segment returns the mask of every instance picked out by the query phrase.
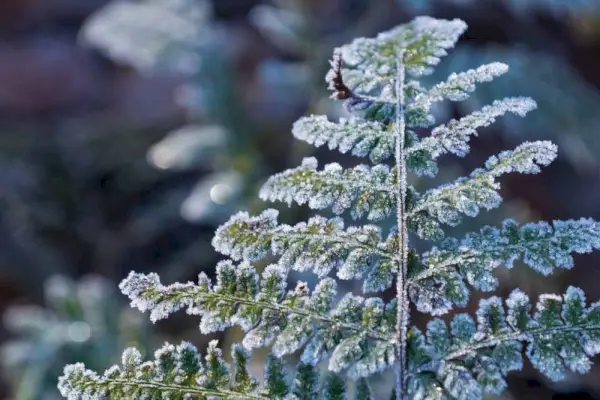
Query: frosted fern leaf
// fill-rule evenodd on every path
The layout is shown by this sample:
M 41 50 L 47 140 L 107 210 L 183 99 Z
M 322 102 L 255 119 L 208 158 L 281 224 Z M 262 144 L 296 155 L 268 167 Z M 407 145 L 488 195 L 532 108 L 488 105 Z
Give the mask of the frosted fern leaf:
M 143 399 L 182 399 L 205 398 L 212 396 L 228 397 L 241 390 L 248 390 L 250 398 L 257 385 L 256 380 L 250 379 L 246 367 L 248 356 L 238 347 L 233 348 L 235 364 L 232 372 L 230 367 L 222 358 L 216 341 L 212 341 L 208 347 L 204 363 L 196 348 L 189 343 L 183 342 L 177 346 L 167 343 L 154 353 L 155 360 L 142 362 L 142 357 L 138 350 L 131 348 L 124 351 L 122 365 L 109 368 L 101 375 L 86 369 L 82 363 L 67 366 L 59 382 L 59 390 L 64 397 L 72 399 L 134 398 Z
M 479 111 L 474 112 L 458 120 L 452 120 L 448 124 L 439 126 L 433 129 L 431 134 L 407 149 L 407 162 L 412 171 L 420 175 L 435 176 L 438 170 L 435 160 L 442 155 L 448 153 L 463 157 L 469 152 L 469 137 L 477 135 L 477 129 L 489 126 L 499 117 L 507 113 L 512 113 L 520 116 L 524 116 L 536 107 L 536 103 L 528 98 L 506 98 L 496 101 Z
M 343 154 L 351 151 L 352 155 L 363 157 L 368 156 L 373 163 L 380 163 L 393 155 L 395 143 L 395 139 L 393 133 L 387 130 L 384 125 L 378 122 L 366 121 L 353 117 L 349 119 L 342 119 L 337 123 L 331 122 L 324 116 L 301 117 L 294 125 L 292 132 L 295 137 L 318 147 L 327 144 L 330 149 L 338 149 Z
M 409 23 L 379 34 L 376 38 L 364 38 L 356 39 L 351 43 L 340 48 L 344 61 L 367 76 L 372 76 L 378 79 L 393 78 L 395 74 L 397 51 L 400 48 L 404 49 L 404 63 L 409 73 L 417 76 L 430 73 L 431 67 L 439 63 L 441 57 L 447 54 L 446 49 L 452 48 L 460 36 L 466 28 L 466 24 L 462 21 L 456 19 L 451 21 L 434 19 L 429 17 L 418 17 Z
M 320 277 L 326 277 L 332 269 L 337 269 L 337 276 L 343 280 L 368 278 L 363 281 L 363 291 L 368 292 L 381 291 L 391 286 L 397 264 L 395 260 L 398 246 L 396 231 L 392 231 L 387 238 L 383 241 L 380 227 L 371 225 L 344 228 L 344 221 L 340 218 L 327 219 L 317 216 L 311 218 L 305 223 L 300 223 L 294 226 L 277 224 L 277 210 L 267 210 L 254 218 L 243 212 L 238 213 L 216 231 L 213 241 L 213 245 L 217 251 L 234 259 L 252 262 L 265 258 L 269 252 L 280 257 L 278 264 L 287 269 L 292 268 L 298 271 L 311 270 Z
M 421 259 L 410 264 L 409 290 L 413 301 L 419 311 L 436 315 L 445 314 L 454 306 L 464 306 L 468 300 L 468 291 L 465 281 L 479 290 L 490 291 L 497 287 L 498 282 L 492 273 L 494 269 L 500 266 L 512 267 L 515 261 L 519 260 L 541 274 L 549 276 L 556 268 L 569 269 L 573 267 L 574 263 L 571 253 L 584 254 L 600 248 L 600 223 L 589 219 L 554 221 L 552 225 L 545 222 L 529 223 L 521 226 L 512 220 L 505 221 L 501 229 L 486 226 L 478 233 L 469 233 L 463 240 L 447 239 L 439 248 L 435 247 L 423 254 Z
M 146 2 L 113 1 L 92 16 L 85 25 L 82 34 L 84 41 L 106 53 L 112 58 L 126 63 L 142 70 L 150 70 L 173 67 L 188 73 L 197 69 L 198 59 L 194 55 L 209 35 L 206 26 L 211 13 L 209 3 L 204 0 L 151 0 Z
M 272 201 L 284 201 L 289 205 L 293 202 L 300 204 L 307 204 L 311 209 L 321 210 L 331 206 L 334 214 L 340 214 L 350 208 L 352 218 L 357 219 L 365 215 L 370 220 L 378 221 L 388 216 L 394 211 L 396 199 L 393 189 L 394 177 L 387 165 L 377 165 L 371 168 L 365 165 L 360 165 L 354 168 L 345 170 L 337 163 L 327 164 L 322 171 L 317 171 L 317 161 L 313 158 L 305 158 L 301 166 L 272 176 L 261 189 L 259 195 L 261 199 Z
M 566 369 L 576 373 L 587 373 L 591 365 L 590 357 L 600 352 L 600 305 L 596 303 L 587 307 L 583 291 L 571 286 L 563 296 L 551 295 L 540 295 L 535 314 L 531 315 L 532 308 L 528 296 L 518 289 L 513 291 L 504 305 L 499 297 L 481 300 L 475 321 L 464 313 L 454 317 L 449 327 L 443 320 L 435 319 L 428 323 L 426 336 L 414 328 L 411 340 L 415 342 L 416 361 L 409 366 L 415 375 L 415 382 L 409 385 L 414 394 L 420 393 L 425 398 L 454 399 L 481 399 L 483 394 L 500 394 L 506 387 L 505 377 L 508 372 L 521 369 L 523 364 L 522 355 L 523 341 L 526 345 L 526 354 L 533 366 L 552 380 L 562 379 Z
M 458 178 L 453 183 L 447 184 L 431 190 L 424 194 L 409 211 L 409 216 L 418 213 L 424 213 L 444 224 L 455 226 L 461 223 L 461 214 L 471 217 L 477 216 L 481 207 L 488 210 L 498 207 L 501 203 L 502 199 L 498 192 L 500 184 L 496 182 L 496 178 L 504 174 L 515 172 L 527 174 L 535 174 L 540 172 L 539 166 L 547 166 L 555 159 L 557 150 L 555 145 L 547 141 L 540 141 L 536 142 L 526 142 L 511 151 L 505 151 L 496 156 L 489 158 L 485 164 L 485 169 L 478 169 L 472 172 L 469 177 Z
M 437 84 L 428 90 L 416 95 L 412 103 L 408 105 L 407 109 L 420 109 L 425 112 L 429 112 L 432 104 L 447 99 L 453 101 L 461 101 L 467 99 L 476 88 L 475 83 L 490 82 L 495 78 L 508 72 L 508 65 L 498 62 L 494 62 L 460 73 L 454 73 L 449 76 L 446 81 Z
M 199 283 L 174 284 L 167 286 L 161 284 L 158 275 L 132 273 L 121 284 L 122 291 L 130 297 L 132 306 L 143 312 L 149 311 L 152 321 L 166 318 L 172 313 L 185 308 L 188 314 L 201 316 L 200 330 L 205 333 L 220 331 L 234 325 L 240 326 L 246 333 L 242 342 L 245 348 L 250 349 L 273 345 L 272 353 L 278 357 L 297 352 L 303 348 L 302 358 L 304 362 L 313 364 L 330 356 L 330 370 L 338 372 L 351 367 L 346 360 L 345 346 L 348 340 L 360 339 L 360 352 L 353 360 L 361 369 L 354 374 L 372 374 L 388 366 L 379 360 L 378 355 L 390 353 L 389 361 L 393 362 L 393 343 L 389 342 L 393 335 L 393 305 L 386 306 L 379 298 L 364 299 L 350 294 L 345 295 L 335 306 L 333 301 L 337 291 L 335 281 L 328 278 L 320 280 L 311 296 L 305 284 L 301 284 L 294 290 L 286 292 L 286 270 L 276 264 L 267 267 L 260 278 L 252 266 L 245 262 L 237 266 L 230 262 L 224 261 L 217 266 L 217 284 L 213 286 L 205 274 L 200 274 Z
M 131 348 L 124 351 L 122 365 L 109 368 L 102 375 L 86 369 L 84 364 L 79 363 L 67 366 L 59 382 L 60 393 L 67 399 L 88 399 L 92 400 L 109 399 L 186 400 L 199 399 L 243 399 L 260 400 L 306 398 L 302 396 L 293 397 L 295 392 L 306 395 L 306 387 L 323 388 L 328 395 L 346 395 L 346 386 L 343 382 L 333 390 L 328 390 L 328 377 L 321 382 L 315 368 L 309 365 L 299 364 L 293 388 L 289 384 L 285 365 L 277 359 L 270 357 L 266 365 L 264 382 L 261 386 L 258 379 L 250 375 L 247 367 L 250 362 L 250 354 L 239 345 L 233 345 L 231 353 L 234 361 L 230 364 L 223 359 L 221 350 L 217 345 L 217 341 L 211 341 L 204 357 L 191 343 L 183 342 L 177 346 L 167 343 L 155 352 L 153 361 L 142 362 L 142 357 L 138 350 Z

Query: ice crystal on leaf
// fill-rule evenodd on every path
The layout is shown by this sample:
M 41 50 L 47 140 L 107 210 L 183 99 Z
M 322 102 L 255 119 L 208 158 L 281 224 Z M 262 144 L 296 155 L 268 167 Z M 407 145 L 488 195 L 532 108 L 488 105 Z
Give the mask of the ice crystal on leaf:
M 461 222 L 461 214 L 471 217 L 477 216 L 481 207 L 488 210 L 498 207 L 501 203 L 502 199 L 498 192 L 500 186 L 495 179 L 500 176 L 508 173 L 515 172 L 526 174 L 535 174 L 541 171 L 538 165 L 545 166 L 554 160 L 557 149 L 555 145 L 547 141 L 525 142 L 512 151 L 505 151 L 488 159 L 485 164 L 485 169 L 478 169 L 472 172 L 469 177 L 461 177 L 452 182 L 431 190 L 424 194 L 409 211 L 409 216 L 415 214 L 424 212 L 441 223 L 456 226 Z
M 327 144 L 329 149 L 337 149 L 342 153 L 351 152 L 352 155 L 363 157 L 368 156 L 373 163 L 379 163 L 391 157 L 394 153 L 395 139 L 393 133 L 386 129 L 386 126 L 378 122 L 361 120 L 355 117 L 348 119 L 340 119 L 337 123 L 331 122 L 324 116 L 310 116 L 299 119 L 294 125 L 292 132 L 295 137 L 317 147 Z
M 261 199 L 304 205 L 316 210 L 332 209 L 334 218 L 315 216 L 294 225 L 280 224 L 277 210 L 269 209 L 256 216 L 240 211 L 218 229 L 212 243 L 217 252 L 232 259 L 218 262 L 214 281 L 201 272 L 197 282 L 162 284 L 158 275 L 132 272 L 119 286 L 135 308 L 148 313 L 154 322 L 180 310 L 199 317 L 202 333 L 214 333 L 236 325 L 244 331 L 241 343 L 232 346 L 230 366 L 215 342 L 211 342 L 203 359 L 191 344 L 166 345 L 155 353 L 155 361 L 143 362 L 141 354 L 132 348 L 123 353 L 122 366 L 112 367 L 103 376 L 87 370 L 81 363 L 66 367 L 58 388 L 67 399 L 316 399 L 375 399 L 370 380 L 376 374 L 395 371 L 393 397 L 399 400 L 479 399 L 500 393 L 507 387 L 506 374 L 522 368 L 524 357 L 551 380 L 561 379 L 567 371 L 584 374 L 591 368 L 591 357 L 600 352 L 600 304 L 588 304 L 581 289 L 570 287 L 564 295 L 541 295 L 534 307 L 525 293 L 515 289 L 505 301 L 497 296 L 481 300 L 475 315 L 457 314 L 448 322 L 432 317 L 423 333 L 410 324 L 410 309 L 437 316 L 468 304 L 471 289 L 490 291 L 498 287 L 495 268 L 523 264 L 543 275 L 574 266 L 572 255 L 600 249 L 600 223 L 589 219 L 522 223 L 507 219 L 500 227 L 486 226 L 461 238 L 444 238 L 444 226 L 457 226 L 464 216 L 473 217 L 502 203 L 499 179 L 507 173 L 537 174 L 557 157 L 557 146 L 547 141 L 528 142 L 489 158 L 484 166 L 463 177 L 420 193 L 408 184 L 409 171 L 428 177 L 437 174 L 437 159 L 444 154 L 466 156 L 471 138 L 506 113 L 523 116 L 537 107 L 532 99 L 515 97 L 499 100 L 467 116 L 432 128 L 430 134 L 416 134 L 411 128 L 432 126 L 431 105 L 444 100 L 463 101 L 475 90 L 478 83 L 487 82 L 509 71 L 505 64 L 493 63 L 452 76 L 428 89 L 415 80 L 431 71 L 467 27 L 463 22 L 421 17 L 370 39 L 361 38 L 335 50 L 326 79 L 335 99 L 344 101 L 353 116 L 333 122 L 322 116 L 305 116 L 293 125 L 293 136 L 312 144 L 367 158 L 376 165 L 361 165 L 346 169 L 334 162 L 319 169 L 316 158 L 305 158 L 301 166 L 274 175 L 261 187 Z M 362 293 L 381 292 L 395 286 L 396 294 L 392 301 L 350 293 L 338 293 L 337 279 L 361 281 Z M 247 372 L 251 352 L 254 348 L 268 348 L 262 383 Z M 300 282 L 288 289 L 289 270 L 314 273 L 318 279 L 314 286 Z M 420 253 L 409 242 L 411 232 L 426 240 L 442 240 Z M 293 376 L 282 360 L 291 353 L 300 356 Z M 376 222 L 393 218 L 392 228 L 385 232 Z M 347 212 L 357 226 L 347 226 L 343 218 Z M 274 262 L 263 269 L 253 264 L 263 260 Z
M 245 348 L 250 349 L 272 345 L 273 355 L 280 357 L 302 350 L 302 358 L 305 363 L 314 364 L 333 354 L 329 364 L 338 372 L 355 366 L 338 357 L 346 357 L 348 343 L 360 340 L 359 353 L 352 359 L 361 367 L 351 374 L 359 376 L 371 374 L 387 366 L 394 358 L 393 345 L 389 342 L 393 337 L 393 307 L 387 306 L 378 298 L 365 299 L 348 293 L 335 305 L 336 283 L 327 277 L 319 282 L 310 296 L 306 288 L 298 288 L 286 292 L 286 270 L 278 265 L 268 266 L 260 277 L 251 265 L 244 261 L 240 266 L 224 260 L 217 267 L 217 281 L 215 285 L 202 273 L 197 283 L 162 285 L 157 275 L 131 273 L 121 286 L 123 292 L 131 298 L 133 307 L 150 312 L 153 322 L 183 308 L 191 315 L 201 316 L 200 330 L 204 333 L 220 332 L 233 325 L 239 325 L 246 333 L 242 343 Z M 378 362 L 376 355 L 386 351 L 390 354 L 388 362 Z
M 417 17 L 411 22 L 380 34 L 374 38 L 360 38 L 341 48 L 341 52 L 344 61 L 354 68 L 359 70 L 368 76 L 372 76 L 379 80 L 386 79 L 394 79 L 396 72 L 396 63 L 398 56 L 398 50 L 403 50 L 404 56 L 402 61 L 407 68 L 409 73 L 418 76 L 429 73 L 432 67 L 439 63 L 441 57 L 447 54 L 446 49 L 452 48 L 466 28 L 466 24 L 462 20 L 455 19 L 451 21 L 434 19 L 429 17 Z
M 394 211 L 396 202 L 395 194 L 393 190 L 394 174 L 387 165 L 380 164 L 373 167 L 361 165 L 345 171 L 338 163 L 326 164 L 322 170 L 317 170 L 317 163 L 315 158 L 305 158 L 301 166 L 272 176 L 261 189 L 259 195 L 264 200 L 286 202 L 289 206 L 293 201 L 301 205 L 306 204 L 313 209 L 320 210 L 330 207 L 335 214 L 341 214 L 350 208 L 353 220 L 366 216 L 368 220 L 378 221 L 388 216 Z
M 498 100 L 491 104 L 458 120 L 453 120 L 445 125 L 441 125 L 433 129 L 431 135 L 424 138 L 412 146 L 407 148 L 408 164 L 414 172 L 420 175 L 434 176 L 437 172 L 438 168 L 435 161 L 439 156 L 448 153 L 463 157 L 469 152 L 469 146 L 470 136 L 477 136 L 477 129 L 486 127 L 493 123 L 497 118 L 509 112 L 521 116 L 525 115 L 536 108 L 536 103 L 530 98 L 506 98 L 502 100 Z
M 499 394 L 506 386 L 505 377 L 508 372 L 521 369 L 523 364 L 523 349 L 525 344 L 526 355 L 534 366 L 552 380 L 562 379 L 567 369 L 577 373 L 587 373 L 591 364 L 590 357 L 598 353 L 597 345 L 600 338 L 600 310 L 597 304 L 587 306 L 582 291 L 571 286 L 563 296 L 551 295 L 540 295 L 533 316 L 529 297 L 518 289 L 512 292 L 506 302 L 497 297 L 482 300 L 476 315 L 476 322 L 469 315 L 461 314 L 455 316 L 448 327 L 445 321 L 436 319 L 429 322 L 425 335 L 414 328 L 412 339 L 421 351 L 419 363 L 409 366 L 423 376 L 410 388 L 415 394 L 424 392 L 423 398 L 429 398 L 427 393 L 435 395 L 441 391 L 449 393 L 451 398 L 467 398 L 480 399 L 483 394 Z M 443 396 L 431 398 L 449 398 Z
M 287 269 L 292 268 L 299 271 L 311 270 L 321 277 L 327 276 L 332 269 L 337 269 L 337 276 L 341 279 L 361 279 L 368 276 L 363 286 L 365 292 L 381 291 L 391 286 L 393 275 L 396 270 L 397 236 L 394 230 L 384 240 L 380 227 L 372 225 L 345 228 L 343 219 L 337 217 L 330 219 L 317 216 L 310 218 L 307 222 L 291 226 L 277 223 L 277 211 L 268 209 L 255 218 L 244 212 L 237 213 L 226 223 L 218 229 L 213 240 L 213 244 L 216 250 L 236 260 L 257 261 L 264 258 L 270 253 L 279 256 L 279 265 Z

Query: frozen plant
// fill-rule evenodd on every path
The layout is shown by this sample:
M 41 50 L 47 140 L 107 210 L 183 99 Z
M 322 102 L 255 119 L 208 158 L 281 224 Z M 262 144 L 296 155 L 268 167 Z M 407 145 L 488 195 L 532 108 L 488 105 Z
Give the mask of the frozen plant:
M 521 262 L 543 275 L 573 267 L 572 253 L 586 253 L 600 247 L 600 223 L 588 219 L 520 224 L 509 219 L 499 227 L 487 226 L 462 238 L 444 238 L 446 228 L 501 204 L 499 177 L 512 172 L 536 174 L 556 157 L 557 147 L 548 141 L 528 142 L 490 158 L 482 168 L 452 182 L 420 194 L 408 184 L 408 173 L 433 177 L 437 171 L 437 159 L 444 154 L 466 155 L 471 137 L 507 112 L 523 116 L 536 107 L 533 99 L 509 98 L 495 102 L 470 115 L 433 128 L 428 136 L 418 137 L 413 128 L 432 126 L 431 105 L 442 100 L 462 101 L 480 84 L 507 72 L 507 65 L 495 63 L 454 75 L 427 90 L 416 79 L 430 72 L 466 28 L 464 22 L 421 17 L 371 39 L 360 38 L 336 50 L 327 77 L 335 99 L 343 100 L 354 117 L 334 123 L 321 116 L 302 117 L 294 126 L 293 135 L 304 141 L 370 159 L 375 165 L 345 169 L 334 163 L 319 169 L 315 158 L 306 158 L 300 167 L 270 177 L 259 194 L 264 200 L 294 202 L 319 210 L 331 207 L 334 213 L 370 223 L 347 227 L 341 217 L 315 217 L 296 225 L 278 224 L 276 210 L 268 210 L 255 217 L 241 211 L 217 230 L 213 243 L 216 250 L 232 259 L 218 263 L 215 283 L 202 273 L 197 282 L 162 284 L 158 275 L 132 272 L 119 286 L 133 306 L 158 321 L 181 309 L 200 317 L 200 330 L 207 335 L 236 325 L 246 332 L 242 342 L 232 348 L 232 366 L 225 362 L 215 342 L 202 354 L 189 344 L 167 345 L 156 352 L 154 361 L 144 361 L 135 349 L 125 351 L 122 364 L 100 375 L 79 364 L 67 366 L 58 386 L 67 399 L 316 399 L 375 399 L 370 383 L 376 375 L 391 373 L 396 386 L 379 398 L 412 399 L 480 399 L 489 394 L 500 394 L 506 387 L 505 375 L 523 366 L 523 355 L 550 380 L 562 379 L 567 370 L 583 374 L 591 368 L 590 357 L 600 352 L 600 303 L 588 304 L 581 289 L 570 287 L 564 295 L 543 294 L 533 306 L 528 296 L 517 288 L 505 301 L 496 296 L 482 300 L 475 315 L 458 314 L 448 322 L 432 317 L 424 333 L 410 323 L 410 310 L 437 316 L 468 304 L 470 288 L 489 292 L 498 285 L 493 269 Z M 245 367 L 251 350 L 268 346 L 269 354 L 262 383 L 251 377 Z M 312 290 L 301 281 L 291 290 L 286 289 L 289 270 L 312 271 L 321 279 Z M 363 295 L 337 293 L 337 280 L 361 280 Z M 410 245 L 409 234 L 437 243 L 421 255 Z M 284 356 L 300 355 L 294 378 L 289 378 Z M 396 298 L 388 303 L 372 294 L 395 287 Z M 385 235 L 376 223 L 394 217 L 397 226 Z M 258 273 L 253 263 L 273 257 L 279 260 Z M 383 163 L 393 159 L 392 168 Z

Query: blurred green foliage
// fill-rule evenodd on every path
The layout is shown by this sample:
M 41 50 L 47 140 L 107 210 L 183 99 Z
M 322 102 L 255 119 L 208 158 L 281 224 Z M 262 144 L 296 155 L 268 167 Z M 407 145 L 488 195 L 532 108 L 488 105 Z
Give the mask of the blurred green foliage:
M 154 344 L 148 334 L 148 324 L 145 318 L 129 308 L 119 294 L 113 282 L 101 277 L 89 275 L 76 282 L 62 275 L 56 275 L 46 281 L 44 293 L 45 301 L 44 306 L 28 305 L 13 305 L 4 312 L 4 324 L 13 337 L 0 346 L 0 362 L 7 379 L 11 384 L 11 398 L 15 400 L 52 400 L 61 398 L 56 388 L 56 382 L 65 363 L 81 359 L 100 368 L 105 368 L 116 362 L 123 347 L 134 345 L 142 349 L 151 349 Z

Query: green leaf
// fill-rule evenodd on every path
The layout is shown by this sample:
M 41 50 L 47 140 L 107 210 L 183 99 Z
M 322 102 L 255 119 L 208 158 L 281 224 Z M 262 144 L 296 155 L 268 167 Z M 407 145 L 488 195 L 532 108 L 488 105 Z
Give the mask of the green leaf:
M 305 158 L 300 167 L 282 172 L 270 177 L 260 190 L 259 195 L 261 199 L 271 201 L 282 201 L 290 205 L 295 202 L 301 205 L 306 204 L 312 209 L 320 210 L 330 207 L 335 214 L 340 214 L 347 210 L 351 211 L 352 218 L 357 219 L 365 216 L 370 220 L 381 220 L 391 214 L 395 209 L 396 198 L 394 190 L 394 176 L 388 166 L 381 164 L 370 168 L 365 165 L 360 165 L 355 168 L 344 170 L 338 163 L 327 164 L 322 171 L 317 171 L 317 161 L 313 158 Z
M 435 315 L 446 314 L 454 305 L 463 306 L 468 298 L 468 292 L 463 282 L 465 281 L 479 290 L 491 291 L 499 284 L 491 271 L 500 266 L 512 267 L 515 261 L 520 259 L 534 270 L 544 275 L 550 275 L 555 268 L 570 269 L 574 264 L 571 253 L 588 253 L 595 249 L 600 249 L 600 223 L 589 219 L 576 220 L 554 221 L 552 225 L 545 222 L 530 223 L 519 226 L 515 221 L 506 220 L 501 229 L 487 226 L 477 233 L 469 233 L 463 240 L 448 239 L 439 247 L 434 247 L 422 256 L 409 277 L 409 293 L 418 310 Z M 457 288 L 449 291 L 448 288 Z
M 501 203 L 502 199 L 499 193 L 500 185 L 496 180 L 499 176 L 513 172 L 529 174 L 537 174 L 540 170 L 539 166 L 547 166 L 555 159 L 557 150 L 555 145 L 547 141 L 540 141 L 536 142 L 526 142 L 511 151 L 505 151 L 496 156 L 491 157 L 485 164 L 485 169 L 478 169 L 472 172 L 470 176 L 458 178 L 453 182 L 428 191 L 415 203 L 409 211 L 409 217 L 418 213 L 425 213 L 443 223 L 454 227 L 461 222 L 461 214 L 471 217 L 477 216 L 481 208 L 488 210 L 498 207 Z
M 391 286 L 396 268 L 397 240 L 395 231 L 391 232 L 387 239 L 383 241 L 380 227 L 372 225 L 345 228 L 343 220 L 338 217 L 330 219 L 314 216 L 305 223 L 300 223 L 294 226 L 277 224 L 277 211 L 269 209 L 254 218 L 244 212 L 237 213 L 226 223 L 218 228 L 212 243 L 216 250 L 236 260 L 242 259 L 251 262 L 266 258 L 269 252 L 280 257 L 279 265 L 301 271 L 311 270 L 321 277 L 327 276 L 332 269 L 338 269 L 337 276 L 341 279 L 361 279 L 367 275 L 371 278 L 364 281 L 364 292 L 370 292 L 383 290 Z
M 591 367 L 590 357 L 600 352 L 600 323 L 593 317 L 599 305 L 586 306 L 583 292 L 579 289 L 570 287 L 564 296 L 550 295 L 540 295 L 534 316 L 530 314 L 529 298 L 519 290 L 513 291 L 505 304 L 497 297 L 481 300 L 477 315 L 477 327 L 468 315 L 462 314 L 455 316 L 451 323 L 450 334 L 444 321 L 437 319 L 429 322 L 426 339 L 418 332 L 414 332 L 409 354 L 415 358 L 409 365 L 415 381 L 409 384 L 409 388 L 432 392 L 438 381 L 453 398 L 481 398 L 481 393 L 498 394 L 506 387 L 505 379 L 507 372 L 522 369 L 522 342 L 527 343 L 527 355 L 533 365 L 552 380 L 562 379 L 566 368 L 576 373 L 586 373 Z

